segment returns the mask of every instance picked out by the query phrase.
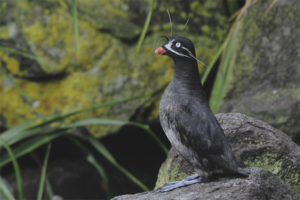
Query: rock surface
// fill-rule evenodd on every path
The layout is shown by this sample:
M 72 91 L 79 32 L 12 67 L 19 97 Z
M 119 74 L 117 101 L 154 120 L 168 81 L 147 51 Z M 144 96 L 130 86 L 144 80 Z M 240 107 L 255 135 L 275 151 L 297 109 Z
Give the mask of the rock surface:
M 275 174 L 292 187 L 296 192 L 300 193 L 300 147 L 291 140 L 287 135 L 264 122 L 255 119 L 239 113 L 234 113 L 222 114 L 216 114 L 217 119 L 224 130 L 225 134 L 229 141 L 236 158 L 236 159 L 240 166 L 262 167 L 268 170 Z M 176 150 L 172 149 L 169 153 L 167 159 L 161 167 L 156 185 L 157 188 L 170 181 L 180 180 L 186 176 L 194 173 L 192 167 L 180 156 Z
M 280 0 L 276 1 L 270 0 L 265 1 L 250 1 L 254 3 L 244 14 L 238 24 L 238 31 L 232 53 L 232 57 L 230 65 L 224 99 L 219 112 L 235 112 L 244 113 L 248 115 L 264 121 L 281 130 L 293 138 L 296 143 L 300 144 L 300 114 L 299 110 L 300 104 L 300 91 L 299 87 L 300 83 L 300 56 L 299 52 L 300 48 L 300 37 L 295 33 L 300 32 L 300 22 L 299 17 L 300 1 L 296 0 Z
M 250 174 L 249 178 L 242 179 L 238 178 L 228 179 L 224 178 L 210 182 L 206 183 L 202 183 L 191 185 L 187 187 L 179 188 L 170 192 L 162 193 L 155 191 L 141 193 L 130 195 L 124 195 L 113 198 L 113 200 L 151 200 L 155 199 L 164 200 L 171 200 L 169 199 L 178 200 L 215 200 L 219 199 L 244 200 L 284 200 L 282 199 L 291 200 L 300 200 L 300 195 L 294 191 L 277 177 L 268 171 L 263 169 L 257 168 L 249 168 Z

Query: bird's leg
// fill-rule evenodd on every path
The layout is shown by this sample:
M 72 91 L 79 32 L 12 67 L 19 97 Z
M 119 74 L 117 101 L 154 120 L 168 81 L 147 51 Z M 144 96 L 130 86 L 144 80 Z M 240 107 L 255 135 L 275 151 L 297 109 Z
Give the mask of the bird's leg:
M 177 188 L 178 188 L 193 184 L 203 182 L 203 178 L 201 177 L 197 174 L 196 174 L 187 177 L 180 181 L 169 182 L 165 184 L 165 185 L 158 189 L 159 192 L 165 192 L 173 190 Z

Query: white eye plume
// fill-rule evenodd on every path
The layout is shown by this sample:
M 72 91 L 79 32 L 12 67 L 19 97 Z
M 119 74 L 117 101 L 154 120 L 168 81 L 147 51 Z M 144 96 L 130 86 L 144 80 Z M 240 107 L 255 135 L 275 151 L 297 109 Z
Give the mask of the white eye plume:
M 190 58 L 190 56 L 186 55 L 176 51 L 174 49 L 173 50 L 171 46 L 173 45 L 174 39 L 170 41 L 166 44 L 164 46 L 166 49 L 174 53 L 175 54 L 177 54 L 179 56 L 186 57 Z M 178 42 L 174 45 L 177 46 L 177 43 L 179 43 L 180 46 L 182 44 Z
M 180 44 L 182 43 L 178 42 L 174 45 L 178 48 L 182 45 Z
M 183 49 L 187 51 L 190 57 L 194 59 L 200 63 L 204 66 L 207 67 L 207 65 L 200 60 L 195 57 L 190 50 L 184 47 L 182 47 Z

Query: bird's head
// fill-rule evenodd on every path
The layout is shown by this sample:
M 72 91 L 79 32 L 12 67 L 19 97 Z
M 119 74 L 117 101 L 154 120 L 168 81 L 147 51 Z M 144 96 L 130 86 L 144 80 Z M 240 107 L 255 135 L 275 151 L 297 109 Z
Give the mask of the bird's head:
M 161 55 L 167 55 L 174 59 L 175 61 L 181 59 L 186 59 L 197 60 L 195 56 L 195 49 L 193 43 L 188 39 L 184 37 L 180 36 L 171 36 L 173 37 L 168 37 L 166 43 L 159 47 L 155 50 L 155 53 Z

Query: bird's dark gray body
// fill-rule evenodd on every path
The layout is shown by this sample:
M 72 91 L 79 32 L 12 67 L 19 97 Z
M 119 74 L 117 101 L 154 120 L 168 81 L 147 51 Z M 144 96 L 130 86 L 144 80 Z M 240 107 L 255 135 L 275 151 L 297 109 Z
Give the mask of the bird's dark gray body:
M 156 53 L 170 56 L 174 61 L 174 74 L 172 80 L 166 89 L 161 100 L 159 110 L 161 126 L 172 145 L 187 161 L 191 163 L 199 176 L 202 180 L 207 178 L 214 174 L 233 174 L 245 176 L 246 174 L 240 171 L 238 168 L 231 149 L 223 131 L 209 107 L 208 101 L 201 85 L 195 53 L 194 47 L 192 42 L 184 37 L 177 36 L 168 38 L 167 42 L 156 50 Z M 170 191 L 169 184 L 164 191 Z M 185 183 L 178 187 L 186 185 Z M 171 187 L 173 190 L 175 187 Z
M 231 149 L 224 135 L 223 131 L 217 121 L 210 109 L 201 90 L 195 90 L 191 92 L 186 89 L 182 88 L 178 92 L 178 88 L 176 85 L 176 80 L 173 79 L 165 91 L 160 103 L 160 110 L 159 108 L 161 126 L 172 145 L 184 158 L 192 164 L 198 174 L 202 176 L 208 176 L 214 173 L 232 173 L 237 172 L 237 166 L 232 154 Z

